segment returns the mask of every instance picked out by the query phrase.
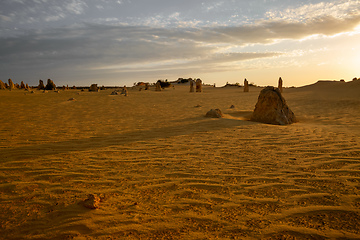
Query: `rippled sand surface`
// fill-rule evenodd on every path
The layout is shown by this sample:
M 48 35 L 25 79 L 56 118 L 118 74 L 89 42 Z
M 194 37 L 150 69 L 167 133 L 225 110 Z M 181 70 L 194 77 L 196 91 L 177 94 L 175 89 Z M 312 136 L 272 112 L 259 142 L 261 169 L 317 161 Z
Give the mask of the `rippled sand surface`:
M 249 93 L 244 93 L 241 88 L 220 88 L 204 87 L 203 93 L 189 93 L 189 86 L 180 86 L 160 92 L 129 89 L 129 96 L 110 95 L 112 89 L 96 92 L 81 92 L 77 90 L 44 93 L 36 90 L 33 94 L 20 90 L 0 90 L 0 239 L 353 239 L 360 239 L 360 82 L 321 82 L 301 88 L 285 89 L 283 95 L 300 122 L 287 126 L 275 126 L 248 121 L 261 88 L 251 88 Z M 81 204 L 88 194 L 97 194 L 101 199 L 100 208 L 95 210 L 87 209 Z M 205 118 L 206 111 L 218 107 L 224 114 L 224 118 L 218 119 Z

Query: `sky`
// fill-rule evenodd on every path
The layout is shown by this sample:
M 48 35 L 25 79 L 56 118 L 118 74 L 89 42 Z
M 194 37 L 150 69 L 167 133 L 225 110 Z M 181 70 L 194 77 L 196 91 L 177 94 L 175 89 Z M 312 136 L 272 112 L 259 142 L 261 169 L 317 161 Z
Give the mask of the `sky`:
M 9 78 L 18 83 L 22 81 L 31 85 L 38 85 L 39 79 L 46 80 L 50 78 L 59 86 L 65 85 L 88 86 L 93 83 L 108 86 L 131 86 L 136 82 L 155 82 L 159 79 L 175 80 L 179 78 L 200 78 L 206 83 L 221 86 L 227 83 L 243 83 L 244 79 L 261 86 L 276 85 L 281 76 L 285 86 L 301 86 L 310 84 L 322 79 L 351 81 L 354 77 L 360 77 L 360 0 L 336 0 L 332 1 L 310 0 L 180 0 L 11 0 L 0 0 L 0 78 L 4 83 Z

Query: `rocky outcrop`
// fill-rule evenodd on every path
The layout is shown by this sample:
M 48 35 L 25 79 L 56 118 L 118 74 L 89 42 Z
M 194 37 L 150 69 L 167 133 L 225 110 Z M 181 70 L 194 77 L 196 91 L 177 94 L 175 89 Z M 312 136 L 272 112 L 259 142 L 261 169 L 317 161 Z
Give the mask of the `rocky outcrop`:
M 283 91 L 283 81 L 281 77 L 280 76 L 278 83 L 278 88 L 282 94 Z
M 45 88 L 45 84 L 44 86 L 43 80 L 39 80 L 39 84 L 37 88 L 39 90 L 44 90 Z
M 196 92 L 202 92 L 202 80 L 201 79 L 197 79 L 196 82 Z
M 47 85 L 45 87 L 46 90 L 56 90 L 56 84 L 55 86 L 54 82 L 50 79 L 47 80 Z
M 98 92 L 99 90 L 97 86 L 97 84 L 91 84 L 90 89 L 89 87 L 89 91 L 91 91 Z
M 249 85 L 247 80 L 245 77 L 244 84 L 244 92 L 249 92 Z
M 212 109 L 206 113 L 205 117 L 216 118 L 222 118 L 223 116 L 223 115 L 220 109 Z
M 271 86 L 268 86 L 261 91 L 258 98 L 254 111 L 251 117 L 252 122 L 253 121 L 278 125 L 285 125 L 297 122 L 296 118 L 294 114 L 287 105 L 285 100 L 282 95 L 279 89 Z

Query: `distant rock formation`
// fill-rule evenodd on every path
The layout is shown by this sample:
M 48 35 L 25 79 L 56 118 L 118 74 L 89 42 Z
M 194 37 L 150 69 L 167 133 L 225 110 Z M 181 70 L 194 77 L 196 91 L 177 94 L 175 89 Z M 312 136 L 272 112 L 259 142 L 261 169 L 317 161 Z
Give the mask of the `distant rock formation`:
M 26 89 L 26 87 L 23 81 L 21 81 L 20 88 L 22 89 Z
M 156 82 L 156 85 L 155 88 L 156 86 L 155 91 L 162 91 L 161 84 L 160 80 Z
M 196 82 L 196 92 L 202 92 L 202 80 L 201 79 L 197 79 Z
M 89 91 L 93 91 L 98 92 L 99 90 L 97 86 L 97 84 L 91 84 L 90 89 L 89 87 Z
M 190 83 L 190 92 L 194 92 L 194 83 L 195 83 L 191 78 Z
M 43 80 L 39 80 L 39 84 L 37 88 L 39 90 L 44 90 L 45 88 L 45 84 L 44 86 Z
M 249 85 L 247 80 L 245 77 L 244 82 L 244 92 L 249 92 Z
M 289 108 L 279 89 L 271 86 L 268 86 L 261 91 L 258 98 L 258 102 L 257 102 L 253 113 L 250 119 L 253 121 L 271 124 L 280 125 L 285 125 L 297 122 L 296 118 L 293 112 Z
M 121 95 L 122 94 L 124 94 L 124 96 L 128 96 L 128 90 L 126 86 L 125 85 L 122 89 Z
M 47 80 L 47 85 L 45 87 L 46 90 L 56 90 L 56 84 L 55 86 L 54 82 L 50 79 Z
M 26 89 L 30 89 L 29 85 L 27 83 L 25 86 Z
M 283 81 L 281 77 L 280 76 L 278 83 L 278 88 L 282 94 L 283 91 Z
M 150 88 L 150 87 L 149 83 L 145 83 L 145 90 L 149 90 Z
M 212 109 L 206 113 L 205 117 L 216 118 L 222 118 L 223 116 L 223 115 L 220 109 Z
M 9 87 L 10 90 L 15 89 L 15 86 L 12 80 L 10 79 L 8 79 L 8 83 Z
M 6 89 L 4 82 L 3 83 L 0 79 L 0 89 Z

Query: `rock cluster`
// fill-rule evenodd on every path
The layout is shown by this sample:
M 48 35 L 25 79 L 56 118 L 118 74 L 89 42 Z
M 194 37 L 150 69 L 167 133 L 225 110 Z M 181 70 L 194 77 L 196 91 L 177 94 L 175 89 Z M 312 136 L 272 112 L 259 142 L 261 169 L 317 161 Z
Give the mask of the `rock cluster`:
M 216 118 L 222 118 L 223 116 L 223 115 L 220 109 L 212 109 L 206 113 L 205 117 Z
M 287 105 L 285 100 L 282 95 L 279 89 L 271 86 L 268 86 L 261 91 L 258 98 L 258 102 L 257 102 L 253 113 L 250 119 L 253 121 L 271 124 L 280 125 L 285 125 L 297 122 L 296 118 L 294 114 Z

